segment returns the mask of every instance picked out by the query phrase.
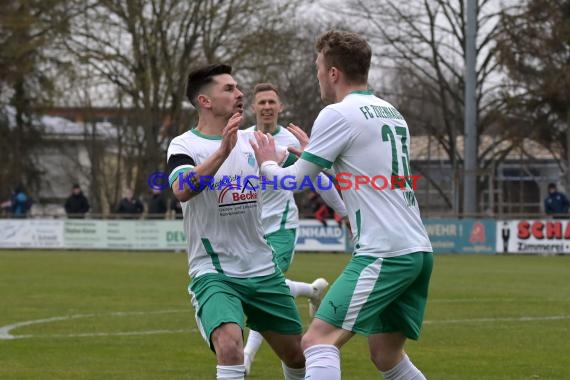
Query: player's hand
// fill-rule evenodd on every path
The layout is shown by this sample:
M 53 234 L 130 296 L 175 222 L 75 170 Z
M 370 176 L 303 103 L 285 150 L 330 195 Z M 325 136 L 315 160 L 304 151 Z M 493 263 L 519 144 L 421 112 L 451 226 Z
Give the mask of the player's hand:
M 259 165 L 266 161 L 272 161 L 279 162 L 279 158 L 276 152 L 275 142 L 271 134 L 265 134 L 259 131 L 254 132 L 255 141 L 250 141 L 255 154 L 256 159 Z
M 237 142 L 237 132 L 241 123 L 243 119 L 242 114 L 238 112 L 231 116 L 227 123 L 222 132 L 222 142 L 220 148 L 226 157 L 228 156 L 235 146 Z
M 292 146 L 288 148 L 289 151 L 297 156 L 300 156 L 309 142 L 309 136 L 298 126 L 292 123 L 288 123 L 287 129 L 296 137 L 300 144 L 300 149 Z

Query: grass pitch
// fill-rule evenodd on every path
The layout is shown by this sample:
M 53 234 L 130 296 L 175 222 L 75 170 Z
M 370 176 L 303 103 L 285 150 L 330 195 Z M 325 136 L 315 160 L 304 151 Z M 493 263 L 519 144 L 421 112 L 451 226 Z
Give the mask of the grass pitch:
M 186 256 L 182 254 L 158 253 L 0 251 L 0 337 L 14 337 L 0 340 L 0 379 L 215 379 L 215 359 L 196 330 L 193 313 L 187 294 Z M 570 351 L 570 257 L 493 256 L 473 255 L 441 255 L 436 257 L 426 320 L 420 342 L 409 342 L 406 349 L 416 365 L 431 379 L 498 379 L 570 379 L 570 368 L 567 364 Z M 319 276 L 334 279 L 349 259 L 349 254 L 297 254 L 289 274 L 292 279 L 310 281 Z M 380 378 L 368 358 L 366 340 L 357 336 L 342 349 L 343 380 Z M 255 360 L 250 379 L 282 379 L 280 364 L 265 343 Z M 308 322 L 307 300 L 298 299 L 302 317 Z

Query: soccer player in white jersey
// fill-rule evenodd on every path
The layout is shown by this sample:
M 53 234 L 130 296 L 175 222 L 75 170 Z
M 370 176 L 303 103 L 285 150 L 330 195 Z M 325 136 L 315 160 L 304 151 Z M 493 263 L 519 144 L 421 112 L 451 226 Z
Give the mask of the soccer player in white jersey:
M 198 110 L 199 120 L 195 128 L 173 139 L 168 148 L 167 159 L 173 193 L 182 204 L 185 230 L 188 242 L 189 272 L 191 279 L 189 290 L 196 313 L 197 325 L 203 337 L 217 357 L 217 379 L 244 379 L 243 332 L 245 326 L 260 332 L 281 360 L 285 379 L 299 380 L 304 378 L 304 357 L 300 346 L 302 326 L 299 314 L 284 277 L 274 261 L 272 248 L 265 242 L 261 221 L 261 193 L 258 168 L 250 142 L 251 133 L 238 132 L 243 110 L 243 95 L 232 76 L 230 66 L 215 64 L 194 71 L 188 76 L 187 97 Z
M 275 162 L 274 142 L 271 136 L 256 132 L 256 139 L 252 143 L 263 175 L 280 177 L 285 175 L 314 177 L 324 168 L 331 168 L 348 178 L 347 173 L 354 177 L 350 188 L 343 183 L 343 198 L 347 206 L 355 240 L 355 249 L 352 259 L 337 280 L 332 284 L 302 341 L 306 362 L 306 380 L 337 380 L 341 378 L 339 349 L 356 333 L 367 336 L 372 361 L 386 379 L 411 380 L 425 379 L 424 375 L 413 365 L 404 350 L 406 339 L 418 339 L 423 319 L 433 262 L 432 247 L 420 216 L 418 205 L 414 197 L 412 181 L 399 182 L 402 186 L 388 187 L 382 190 L 383 182 L 364 184 L 366 179 L 410 175 L 409 156 L 410 133 L 406 122 L 393 106 L 368 91 L 367 82 L 371 58 L 371 48 L 365 40 L 353 33 L 330 31 L 318 37 L 316 65 L 321 97 L 329 105 L 322 110 L 314 123 L 310 140 L 299 160 L 287 168 L 280 168 Z M 358 189 L 354 178 L 361 175 Z
M 296 233 L 299 223 L 299 214 L 292 191 L 272 188 L 270 184 L 262 193 L 262 223 L 267 240 L 274 250 L 277 264 L 283 273 L 286 273 L 293 259 L 296 240 Z M 278 90 L 276 86 L 270 83 L 260 83 L 254 86 L 252 108 L 256 117 L 256 124 L 246 130 L 253 131 L 258 130 L 272 135 L 278 145 L 286 147 L 293 147 L 300 148 L 300 144 L 296 137 L 285 128 L 278 124 L 278 118 L 283 109 Z M 286 281 L 294 297 L 300 296 L 309 297 L 309 311 L 311 318 L 320 305 L 321 298 L 328 283 L 324 278 L 318 278 L 311 283 L 300 282 L 287 279 Z M 347 215 L 345 206 L 336 189 L 329 183 L 329 179 L 321 174 L 321 178 L 314 184 L 315 189 L 329 205 L 343 217 Z M 246 367 L 246 373 L 249 374 L 253 360 L 263 341 L 263 337 L 256 331 L 250 330 L 244 351 L 244 363 Z

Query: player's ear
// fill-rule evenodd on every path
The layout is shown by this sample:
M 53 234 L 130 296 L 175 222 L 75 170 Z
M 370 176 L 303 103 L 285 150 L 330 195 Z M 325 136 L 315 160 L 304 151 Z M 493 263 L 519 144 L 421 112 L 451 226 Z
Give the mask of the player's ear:
M 209 97 L 203 94 L 199 94 L 197 98 L 197 102 L 200 107 L 200 108 L 204 108 L 207 109 L 211 108 L 211 101 Z
M 328 74 L 329 76 L 333 82 L 337 82 L 340 77 L 340 71 L 335 67 L 333 66 L 329 69 Z

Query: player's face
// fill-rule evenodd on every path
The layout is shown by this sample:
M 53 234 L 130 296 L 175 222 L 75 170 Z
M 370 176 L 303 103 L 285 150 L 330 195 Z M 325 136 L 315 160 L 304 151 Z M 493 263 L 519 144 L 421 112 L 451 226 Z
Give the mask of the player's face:
M 270 90 L 268 91 L 263 91 L 259 92 L 255 95 L 254 102 L 252 106 L 254 113 L 255 111 L 257 125 L 272 126 L 276 126 L 279 114 L 283 108 L 278 95 L 274 91 Z
M 209 92 L 212 113 L 216 116 L 226 117 L 228 118 L 237 112 L 243 112 L 244 103 L 243 100 L 243 94 L 238 87 L 237 83 L 230 74 L 223 74 L 215 77 L 214 82 Z
M 319 83 L 321 98 L 325 104 L 335 103 L 335 97 L 333 88 L 330 80 L 329 71 L 325 63 L 323 53 L 319 52 L 316 60 L 317 74 L 317 78 Z

